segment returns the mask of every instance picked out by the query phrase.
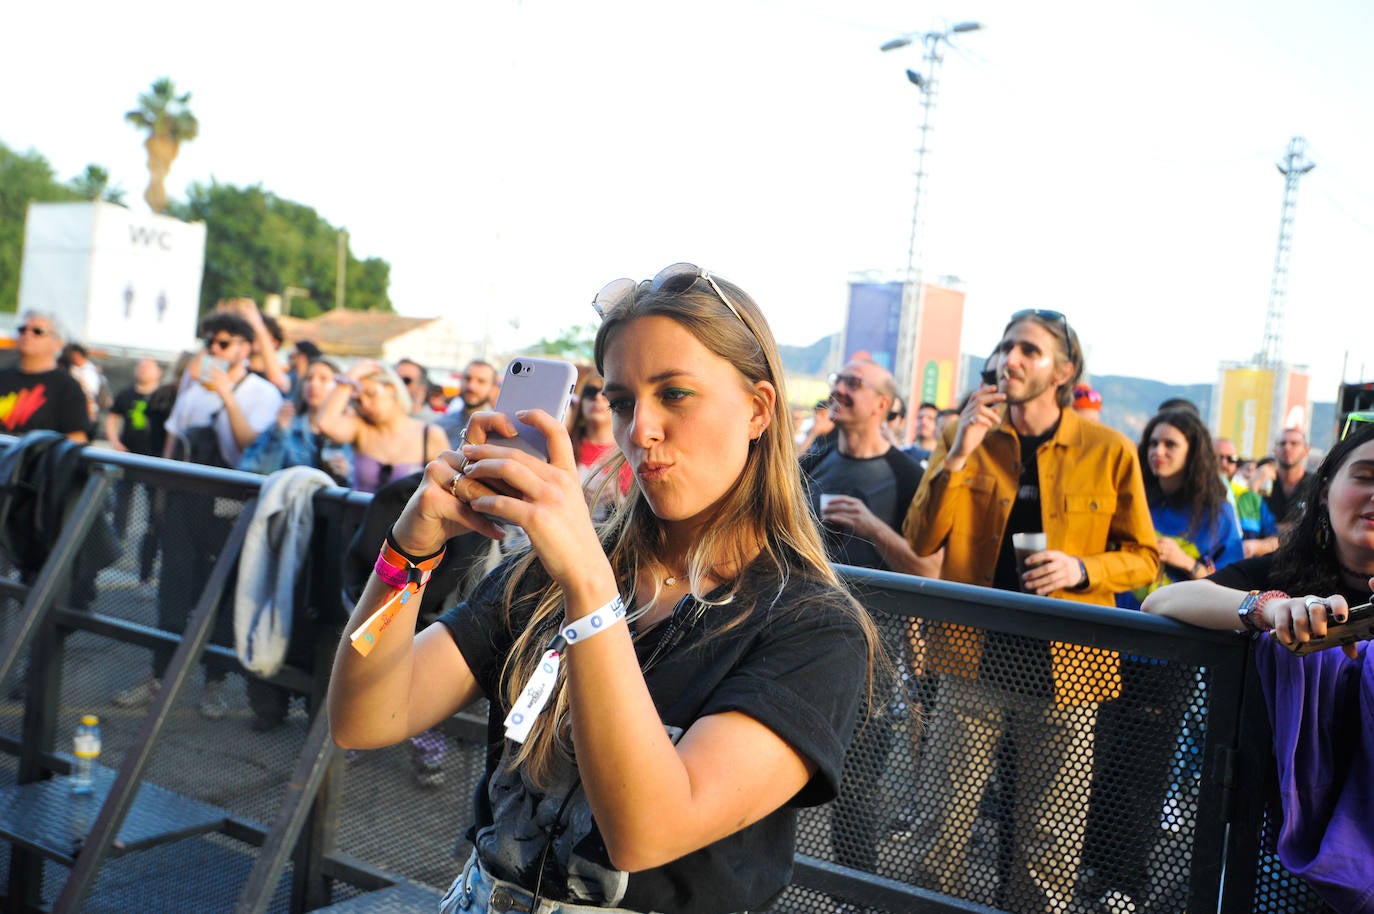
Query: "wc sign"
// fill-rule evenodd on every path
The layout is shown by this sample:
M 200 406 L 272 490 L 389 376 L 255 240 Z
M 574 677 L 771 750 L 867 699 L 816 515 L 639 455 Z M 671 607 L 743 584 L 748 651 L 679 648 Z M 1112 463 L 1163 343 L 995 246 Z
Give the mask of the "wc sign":
M 170 217 L 132 210 L 98 201 L 77 203 L 30 203 L 26 224 L 19 301 L 19 311 L 31 308 L 55 313 L 69 326 L 77 342 L 142 351 L 174 352 L 194 346 L 204 261 L 206 230 L 204 223 L 185 223 Z
M 172 232 L 158 229 L 150 226 L 135 224 L 128 225 L 131 244 L 136 248 L 153 246 L 168 251 L 172 250 Z

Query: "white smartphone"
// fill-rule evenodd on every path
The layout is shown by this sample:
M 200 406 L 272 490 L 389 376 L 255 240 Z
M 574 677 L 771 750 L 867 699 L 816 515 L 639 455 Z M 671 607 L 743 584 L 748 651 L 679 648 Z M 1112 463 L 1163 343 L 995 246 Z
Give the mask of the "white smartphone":
M 226 373 L 230 370 L 231 366 L 228 360 L 213 356 L 207 352 L 200 356 L 198 367 L 198 377 L 202 385 L 209 388 L 209 381 L 212 371 L 216 369 Z
M 521 410 L 542 409 L 559 422 L 563 421 L 570 403 L 577 377 L 577 368 L 567 361 L 529 357 L 517 357 L 510 362 L 505 372 L 495 410 L 511 417 L 517 430 L 517 437 L 491 442 L 520 449 L 547 462 L 548 446 L 546 438 L 540 431 L 515 419 L 515 414 Z

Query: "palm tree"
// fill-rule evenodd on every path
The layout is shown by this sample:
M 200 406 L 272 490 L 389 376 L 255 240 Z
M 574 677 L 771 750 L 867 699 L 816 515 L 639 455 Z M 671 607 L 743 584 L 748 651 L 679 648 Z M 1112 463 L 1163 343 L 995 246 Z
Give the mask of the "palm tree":
M 177 96 L 171 79 L 164 77 L 154 81 L 150 91 L 139 95 L 139 107 L 126 113 L 125 120 L 135 126 L 148 131 L 145 147 L 148 152 L 149 184 L 144 198 L 155 213 L 164 211 L 167 204 L 165 179 L 176 156 L 181 142 L 194 140 L 198 134 L 198 121 L 186 106 L 191 96 L 189 92 Z

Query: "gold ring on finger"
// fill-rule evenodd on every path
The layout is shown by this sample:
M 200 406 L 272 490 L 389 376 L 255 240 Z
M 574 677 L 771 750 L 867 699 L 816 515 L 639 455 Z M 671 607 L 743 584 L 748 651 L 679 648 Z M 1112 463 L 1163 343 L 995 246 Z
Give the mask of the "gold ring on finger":
M 458 482 L 463 479 L 463 474 L 458 471 L 452 478 L 447 488 L 451 495 L 456 499 L 462 500 L 457 490 Z

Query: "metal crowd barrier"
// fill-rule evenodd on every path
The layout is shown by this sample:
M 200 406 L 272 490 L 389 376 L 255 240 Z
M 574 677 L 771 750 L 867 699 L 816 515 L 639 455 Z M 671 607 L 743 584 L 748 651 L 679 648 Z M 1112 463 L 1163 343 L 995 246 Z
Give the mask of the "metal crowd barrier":
M 314 496 L 315 534 L 297 608 L 288 665 L 268 683 L 244 671 L 228 646 L 221 596 L 232 584 L 233 556 L 261 479 L 252 475 L 88 448 L 89 481 L 42 572 L 0 576 L 4 604 L 0 694 L 0 836 L 11 848 L 0 874 L 5 911 L 186 911 L 431 910 L 470 849 L 463 838 L 485 752 L 484 720 L 462 715 L 445 726 L 444 785 L 438 791 L 415 781 L 407 746 L 347 755 L 334 749 L 320 710 L 341 625 L 340 560 L 370 496 L 329 488 Z M 968 750 L 988 781 L 976 803 L 965 795 L 969 770 L 951 772 L 930 757 L 941 691 L 972 675 L 1014 694 L 1033 695 L 1047 674 L 1051 642 L 1117 653 L 1128 682 L 1120 697 L 1100 704 L 1090 747 L 1066 773 L 1092 785 L 1082 858 L 1060 863 L 1075 891 L 1065 911 L 1120 911 L 1127 895 L 1138 912 L 1324 911 L 1311 892 L 1284 871 L 1271 852 L 1274 823 L 1262 799 L 1273 786 L 1267 723 L 1245 640 L 1142 615 L 854 568 L 839 570 L 878 623 L 892 666 L 877 679 L 868 718 L 852 743 L 839 801 L 800 812 L 793 882 L 773 906 L 774 912 L 964 912 L 1032 909 L 1006 877 L 1019 844 L 1017 784 L 1031 780 L 1038 736 L 1033 726 L 1015 739 L 976 729 Z M 99 714 L 105 741 L 95 801 L 66 790 L 72 731 L 83 713 Z M 163 561 L 210 537 L 220 558 L 175 593 L 163 576 Z M 952 888 L 934 841 L 951 809 L 972 825 Z M 78 558 L 102 524 L 114 529 L 119 554 L 84 585 Z M 146 707 L 124 707 L 113 699 L 148 676 L 154 651 L 171 654 L 158 696 Z M 227 716 L 209 720 L 199 712 L 203 678 L 224 676 Z M 955 676 L 949 665 L 981 639 L 982 659 Z M 265 727 L 258 712 L 285 699 L 285 718 Z M 1088 653 L 1088 670 L 1116 663 L 1103 653 Z M 167 631 L 170 614 L 186 631 Z

